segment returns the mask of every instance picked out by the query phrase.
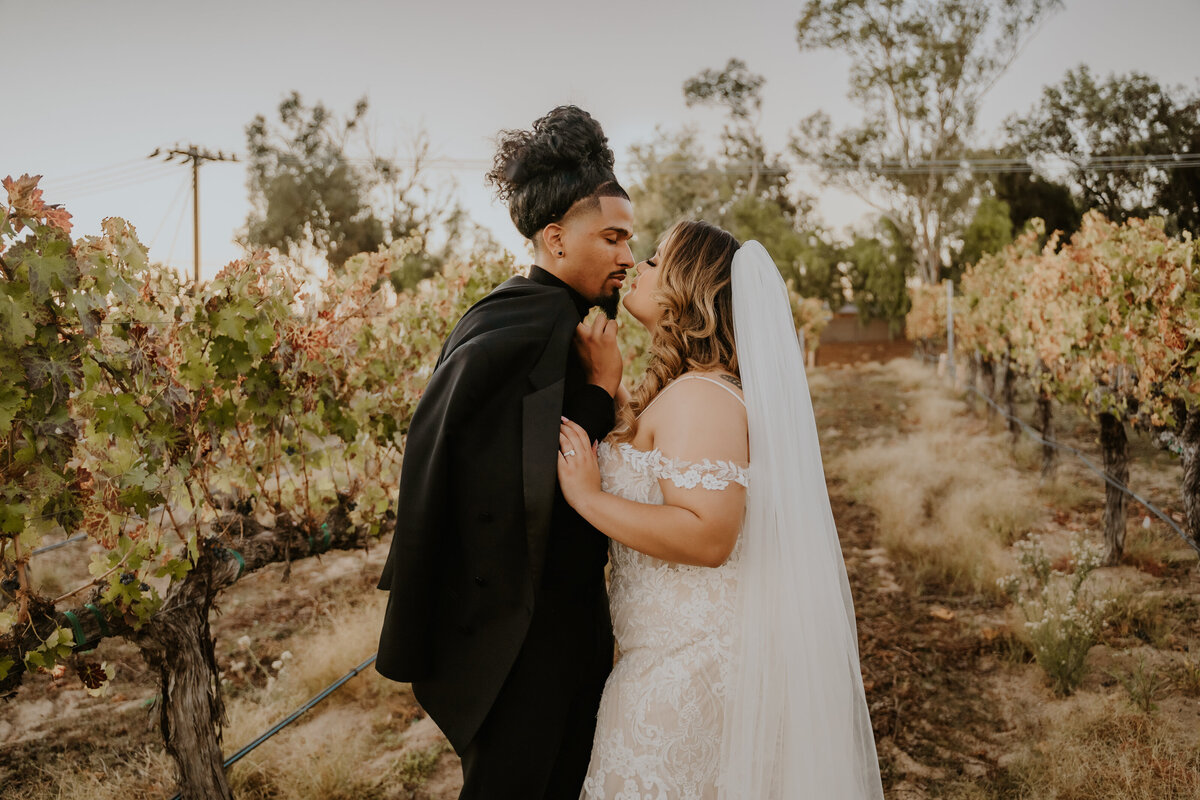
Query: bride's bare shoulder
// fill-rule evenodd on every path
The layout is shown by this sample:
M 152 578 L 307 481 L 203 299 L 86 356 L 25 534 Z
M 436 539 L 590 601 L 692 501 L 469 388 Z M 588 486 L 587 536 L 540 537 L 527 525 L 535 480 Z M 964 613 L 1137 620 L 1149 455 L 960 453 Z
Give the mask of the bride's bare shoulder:
M 746 459 L 747 437 L 746 414 L 740 385 L 731 373 L 715 372 L 687 373 L 667 387 L 649 411 L 645 420 L 653 429 L 652 436 L 656 447 L 676 457 L 687 458 L 718 458 L 742 461 Z

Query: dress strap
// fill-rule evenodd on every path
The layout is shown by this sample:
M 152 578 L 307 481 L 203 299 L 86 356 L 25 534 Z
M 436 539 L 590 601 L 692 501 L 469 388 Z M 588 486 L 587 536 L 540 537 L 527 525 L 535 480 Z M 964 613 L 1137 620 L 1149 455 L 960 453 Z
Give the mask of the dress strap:
M 657 394 L 646 407 L 642 409 L 638 416 L 644 413 L 668 390 L 677 383 L 690 379 L 707 381 L 720 387 L 728 392 L 745 407 L 745 401 L 734 390 L 723 382 L 706 376 L 687 374 L 686 373 L 674 379 Z

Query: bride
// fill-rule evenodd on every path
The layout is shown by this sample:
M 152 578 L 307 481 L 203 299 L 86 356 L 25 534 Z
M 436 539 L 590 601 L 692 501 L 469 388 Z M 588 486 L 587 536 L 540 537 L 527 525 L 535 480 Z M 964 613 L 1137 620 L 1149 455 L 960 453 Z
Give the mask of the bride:
M 558 460 L 559 484 L 568 503 L 611 540 L 610 608 L 620 656 L 603 691 L 590 763 L 581 798 L 623 800 L 875 800 L 884 797 L 859 665 L 853 602 L 827 495 L 809 392 L 786 289 L 771 258 L 757 241 L 740 245 L 730 233 L 702 222 L 681 222 L 666 233 L 654 256 L 642 263 L 623 304 L 653 334 L 646 375 L 619 411 L 617 428 L 594 448 L 581 427 L 564 418 Z

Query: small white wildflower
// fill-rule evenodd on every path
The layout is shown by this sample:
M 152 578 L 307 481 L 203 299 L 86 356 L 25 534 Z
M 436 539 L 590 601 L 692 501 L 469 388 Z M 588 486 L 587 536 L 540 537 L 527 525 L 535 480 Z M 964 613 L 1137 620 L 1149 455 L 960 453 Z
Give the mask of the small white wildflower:
M 239 649 L 246 650 L 250 648 L 251 644 L 251 640 L 248 635 L 244 635 L 237 640 L 237 645 Z
M 284 661 L 278 659 L 273 661 L 271 665 L 271 669 L 278 671 L 282 669 L 284 665 Z

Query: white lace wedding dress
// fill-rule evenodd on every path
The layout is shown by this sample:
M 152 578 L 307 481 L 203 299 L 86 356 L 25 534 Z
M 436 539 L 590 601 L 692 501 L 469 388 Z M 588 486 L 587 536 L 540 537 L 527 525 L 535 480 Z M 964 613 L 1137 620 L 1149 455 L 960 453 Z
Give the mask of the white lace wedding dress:
M 674 564 L 644 555 L 614 541 L 610 545 L 611 579 L 609 591 L 613 628 L 620 655 L 603 691 L 590 764 L 580 797 L 589 800 L 708 800 L 716 799 L 726 681 L 729 673 L 737 590 L 736 573 L 742 544 L 740 536 L 727 562 L 716 568 Z M 664 501 L 659 479 L 671 480 L 676 486 L 720 491 L 734 483 L 748 486 L 748 467 L 724 461 L 686 462 L 669 458 L 656 450 L 642 452 L 627 443 L 601 442 L 598 453 L 604 491 L 638 502 L 660 504 Z

